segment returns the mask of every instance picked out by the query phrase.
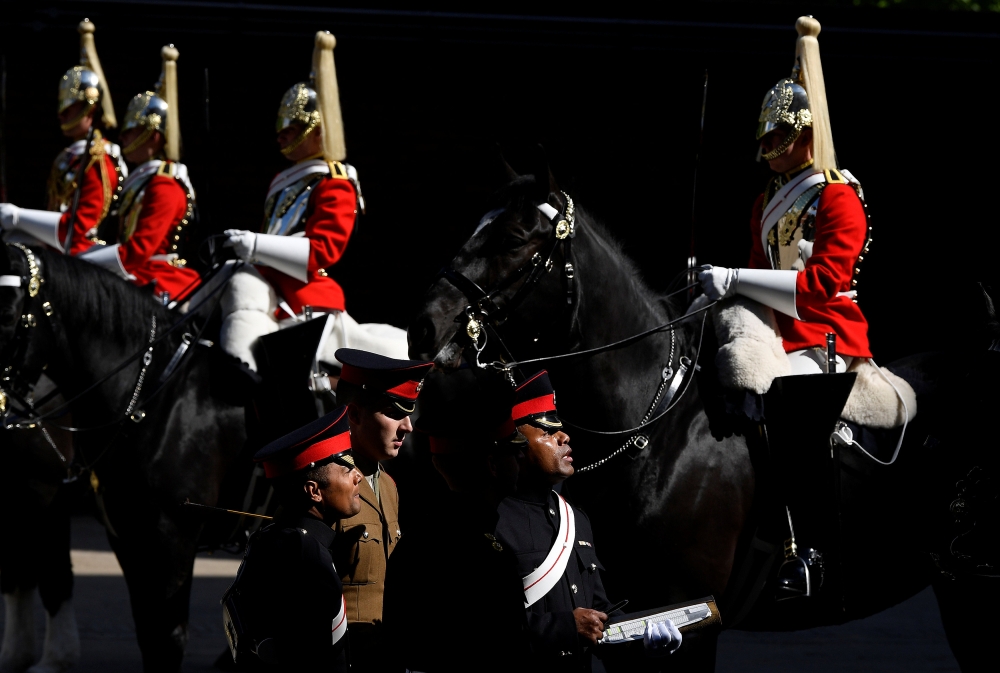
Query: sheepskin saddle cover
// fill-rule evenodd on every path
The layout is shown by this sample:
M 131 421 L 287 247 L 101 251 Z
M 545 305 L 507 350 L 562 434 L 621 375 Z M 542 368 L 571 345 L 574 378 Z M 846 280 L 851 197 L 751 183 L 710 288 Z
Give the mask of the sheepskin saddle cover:
M 720 305 L 714 316 L 716 335 L 720 346 L 716 358 L 716 365 L 722 385 L 735 390 L 745 390 L 760 394 L 766 393 L 776 377 L 791 375 L 791 368 L 785 353 L 772 309 L 741 296 Z M 916 394 L 906 381 L 885 369 L 880 370 L 866 358 L 855 358 L 848 371 L 857 372 L 857 379 L 841 415 L 845 419 L 862 426 L 885 429 L 899 426 L 915 417 L 917 409 Z

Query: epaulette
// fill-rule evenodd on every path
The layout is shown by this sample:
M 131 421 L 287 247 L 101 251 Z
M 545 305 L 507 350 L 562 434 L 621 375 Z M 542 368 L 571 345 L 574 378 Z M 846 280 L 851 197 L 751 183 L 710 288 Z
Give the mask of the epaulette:
M 836 169 L 830 169 L 823 171 L 828 184 L 847 184 L 848 180 Z
M 161 176 L 166 176 L 176 178 L 176 171 L 174 162 L 165 159 L 160 165 L 157 170 L 156 175 Z
M 332 177 L 346 180 L 349 179 L 349 175 L 346 166 L 338 161 L 330 161 L 327 162 L 330 169 L 330 173 Z

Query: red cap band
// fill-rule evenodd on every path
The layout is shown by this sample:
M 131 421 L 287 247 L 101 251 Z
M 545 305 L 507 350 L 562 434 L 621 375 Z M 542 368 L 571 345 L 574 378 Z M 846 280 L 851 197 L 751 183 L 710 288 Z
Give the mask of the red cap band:
M 512 418 L 516 421 L 533 415 L 556 411 L 554 398 L 554 394 L 551 393 L 546 395 L 519 403 L 514 406 L 512 410 Z
M 349 432 L 345 432 L 321 441 L 311 446 L 304 451 L 288 459 L 268 460 L 263 461 L 266 478 L 273 478 L 300 470 L 311 464 L 343 452 L 351 448 L 351 437 Z

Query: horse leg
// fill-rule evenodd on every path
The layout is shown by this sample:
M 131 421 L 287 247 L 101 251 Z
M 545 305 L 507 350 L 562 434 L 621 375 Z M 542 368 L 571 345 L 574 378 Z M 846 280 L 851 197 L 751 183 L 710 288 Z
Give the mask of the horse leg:
M 180 671 L 188 636 L 189 604 L 197 536 L 181 529 L 162 513 L 159 522 L 151 523 L 152 531 L 132 530 L 130 536 L 119 528 L 120 537 L 109 537 L 124 573 L 129 590 L 138 643 L 142 653 L 144 673 L 176 673 Z
M 34 614 L 35 588 L 17 587 L 3 593 L 5 608 L 5 626 L 0 654 L 0 673 L 21 673 L 30 667 L 34 661 L 35 649 L 35 633 Z
M 993 638 L 1000 629 L 1000 617 L 989 607 L 996 605 L 1000 597 L 1000 587 L 996 586 L 996 580 L 969 578 L 950 579 L 942 576 L 934 581 L 933 588 L 938 601 L 944 628 L 949 644 L 963 673 L 976 673 L 996 670 L 996 657 Z
M 39 663 L 29 669 L 28 673 L 63 673 L 80 661 L 80 638 L 72 602 L 73 578 L 70 554 L 70 518 L 68 489 L 64 486 L 44 513 L 46 535 L 41 538 L 42 546 L 39 556 L 39 590 L 46 613 L 46 630 L 42 657 Z

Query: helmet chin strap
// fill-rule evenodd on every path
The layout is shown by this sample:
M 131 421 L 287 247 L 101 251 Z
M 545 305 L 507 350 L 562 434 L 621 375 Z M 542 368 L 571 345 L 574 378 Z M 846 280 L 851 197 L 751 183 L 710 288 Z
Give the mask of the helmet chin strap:
M 62 131 L 66 131 L 71 129 L 78 125 L 82 119 L 92 112 L 95 108 L 96 100 L 94 104 L 87 101 L 88 104 L 84 106 L 79 114 L 68 122 L 59 124 Z
M 311 122 L 295 140 L 287 146 L 281 149 L 282 154 L 286 156 L 295 151 L 318 126 L 319 124 L 317 120 Z
M 150 128 L 146 128 L 134 141 L 121 150 L 122 155 L 127 155 L 133 152 L 147 142 L 155 131 L 155 129 Z
M 785 152 L 799 137 L 801 134 L 801 130 L 793 128 L 784 141 L 778 146 L 769 152 L 760 154 L 765 161 L 771 161 L 775 159 Z

